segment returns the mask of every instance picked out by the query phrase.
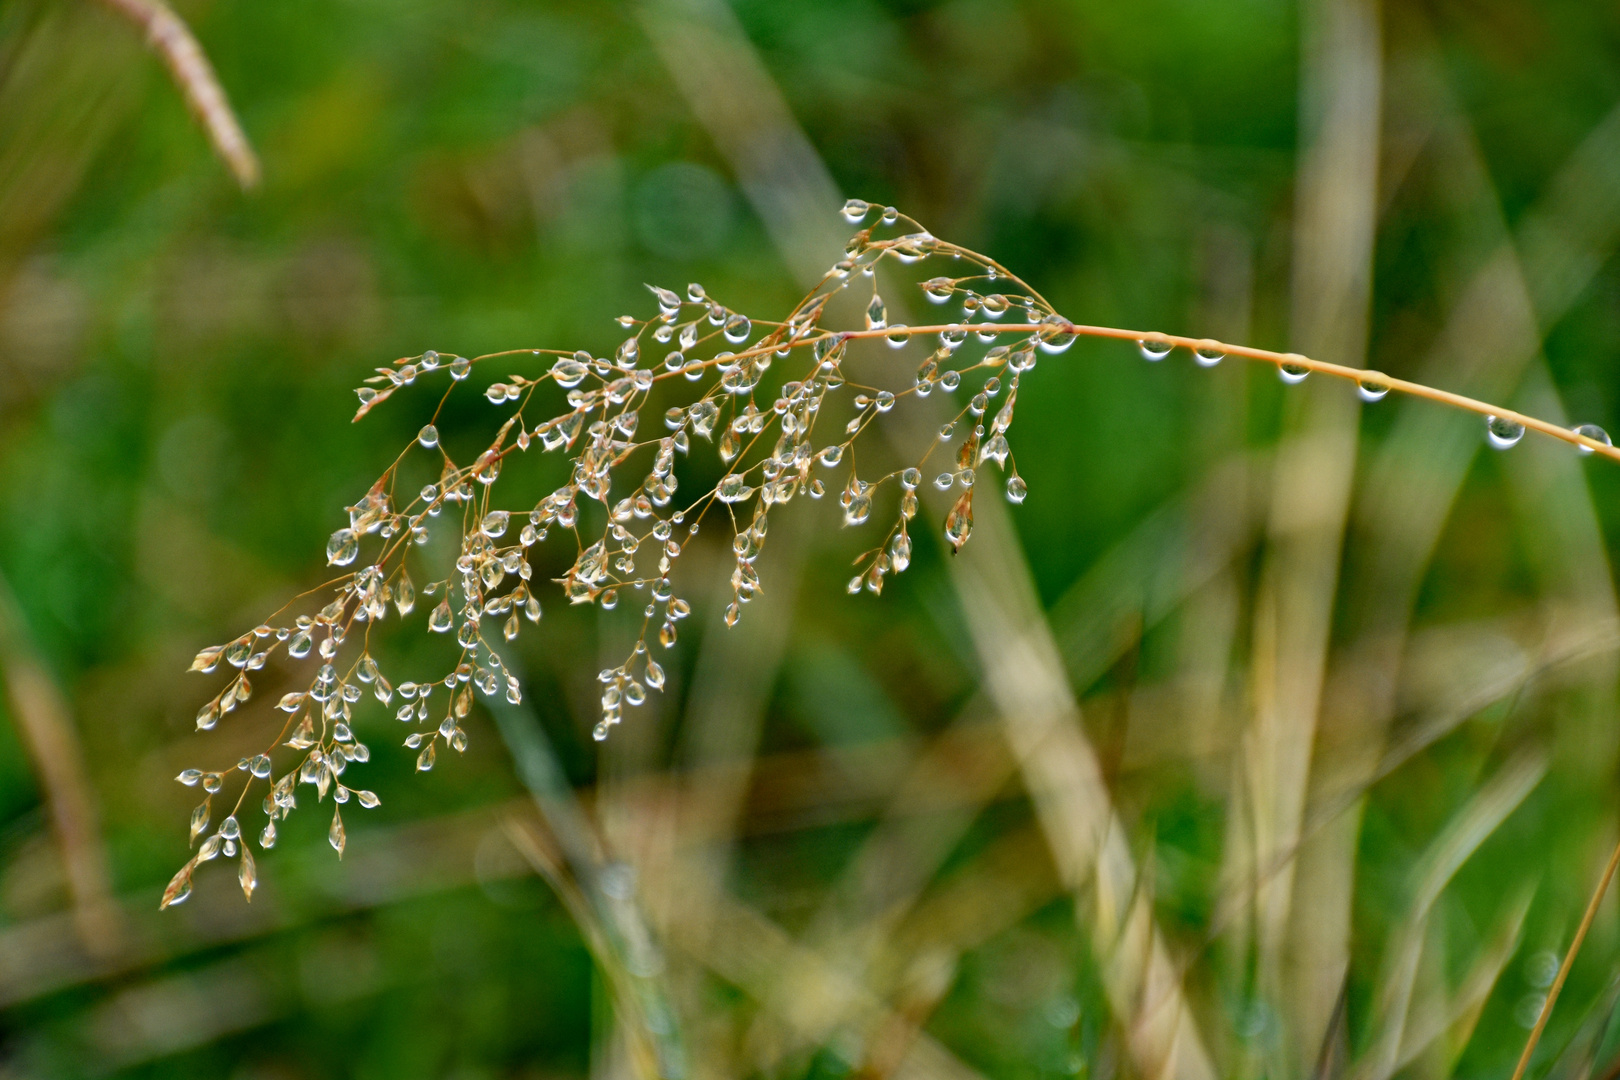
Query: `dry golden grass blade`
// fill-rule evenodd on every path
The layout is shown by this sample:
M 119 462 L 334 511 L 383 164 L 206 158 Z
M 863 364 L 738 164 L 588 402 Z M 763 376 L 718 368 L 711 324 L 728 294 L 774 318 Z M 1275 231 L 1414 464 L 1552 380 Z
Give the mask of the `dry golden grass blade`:
M 162 0 L 101 0 L 104 6 L 133 25 L 162 59 L 193 113 L 206 132 L 216 153 L 244 189 L 256 187 L 260 176 L 259 163 L 205 53 L 185 22 Z
M 1620 1006 L 1620 975 L 1611 975 L 1608 986 L 1590 1007 L 1580 1029 L 1560 1053 L 1548 1075 L 1549 1080 L 1590 1080 L 1596 1065 L 1596 1056 L 1603 1046 L 1611 1029 Z
M 1547 762 L 1544 754 L 1526 750 L 1507 762 L 1460 808 L 1425 851 L 1413 872 L 1410 904 L 1399 925 L 1391 932 L 1374 1001 L 1374 1037 L 1356 1071 L 1357 1080 L 1386 1080 L 1399 1068 L 1412 992 L 1433 906 L 1458 869 L 1523 801 L 1546 774 Z
M 1616 872 L 1620 867 L 1620 845 L 1616 845 L 1593 891 L 1585 912 L 1547 994 L 1539 1015 L 1514 1070 L 1512 1080 L 1522 1080 L 1528 1069 L 1534 1053 L 1574 962 L 1580 951 L 1600 905 Z
M 1253 726 L 1244 742 L 1255 856 L 1262 865 L 1299 846 L 1328 653 L 1341 552 L 1356 458 L 1358 410 L 1355 400 L 1328 385 L 1294 398 L 1276 461 L 1267 554 L 1256 611 Z M 1296 195 L 1291 331 L 1298 351 L 1349 367 L 1364 367 L 1376 226 L 1382 83 L 1380 8 L 1369 0 L 1307 0 L 1302 6 L 1301 126 L 1305 137 Z M 1331 850 L 1318 867 L 1313 844 L 1300 849 L 1297 882 L 1293 864 L 1260 888 L 1256 898 L 1258 984 L 1286 1020 L 1287 1041 L 1272 1068 L 1279 1073 L 1301 1073 L 1314 1063 L 1348 963 L 1351 891 Z
M 1080 711 L 1064 672 L 1061 657 L 1042 611 L 1004 511 L 996 500 L 986 500 L 976 523 L 977 543 L 953 561 L 952 575 L 982 667 L 985 690 L 1000 715 L 1062 880 L 1071 890 L 1094 889 L 1092 916 L 1081 920 L 1099 954 L 1109 955 L 1137 888 L 1137 872 L 1095 752 L 1082 731 Z M 1141 967 L 1110 966 L 1106 981 L 1110 1002 L 1126 1035 L 1134 1065 L 1148 1076 L 1201 1080 L 1215 1072 L 1179 984 L 1179 973 L 1155 931 Z M 1150 1007 L 1138 1013 L 1141 1002 L 1150 1001 Z M 1144 987 L 1155 991 L 1144 999 Z
M 69 706 L 34 649 L 22 615 L 7 582 L 0 577 L 0 680 L 4 681 L 10 711 L 29 754 L 61 853 L 73 906 L 74 919 L 83 945 L 92 955 L 109 956 L 119 948 L 122 934 L 119 913 L 111 898 L 107 861 L 94 794 Z

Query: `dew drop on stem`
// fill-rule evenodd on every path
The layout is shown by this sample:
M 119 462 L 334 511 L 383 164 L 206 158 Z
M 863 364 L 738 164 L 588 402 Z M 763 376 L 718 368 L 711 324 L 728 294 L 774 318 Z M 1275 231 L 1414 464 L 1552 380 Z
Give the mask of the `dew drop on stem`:
M 1510 418 L 1491 415 L 1486 418 L 1487 439 L 1494 449 L 1504 450 L 1516 445 L 1523 437 L 1525 429 L 1522 424 Z
M 1154 362 L 1158 361 L 1169 355 L 1173 348 L 1173 344 L 1168 340 L 1161 338 L 1143 338 L 1138 341 L 1138 348 L 1144 359 Z
M 1582 424 L 1573 429 L 1575 433 L 1604 446 L 1612 446 L 1612 441 L 1604 429 L 1594 424 Z M 1594 452 L 1592 448 L 1584 445 L 1577 445 L 1578 451 L 1583 454 L 1590 454 Z
M 1358 396 L 1365 402 L 1375 402 L 1383 399 L 1390 392 L 1390 386 L 1386 379 L 1379 373 L 1368 373 L 1358 378 L 1357 385 Z

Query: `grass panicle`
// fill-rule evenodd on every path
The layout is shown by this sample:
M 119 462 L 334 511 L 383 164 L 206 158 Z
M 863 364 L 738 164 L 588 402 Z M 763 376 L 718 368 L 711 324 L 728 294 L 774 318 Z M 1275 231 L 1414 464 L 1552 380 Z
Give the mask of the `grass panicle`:
M 444 751 L 466 750 L 465 721 L 478 695 L 520 703 L 524 689 L 504 649 L 543 614 L 531 553 L 549 540 L 573 545 L 573 564 L 555 581 L 569 604 L 640 607 L 640 629 L 623 661 L 599 671 L 601 713 L 592 733 L 599 741 L 667 680 L 654 648 L 673 648 L 692 605 L 679 594 L 681 558 L 703 526 L 730 530 L 733 561 L 725 623 L 734 627 L 762 586 L 757 567 L 774 507 L 836 491 L 846 527 L 887 519 L 882 538 L 858 557 L 847 590 L 877 594 L 911 563 L 920 487 L 958 493 L 940 526 L 953 554 L 972 538 L 974 502 L 992 471 L 1009 502 L 1028 497 L 1009 441 L 1019 394 L 1041 356 L 1064 353 L 1080 336 L 1129 340 L 1152 362 L 1184 347 L 1206 368 L 1231 355 L 1273 365 L 1284 382 L 1298 383 L 1313 373 L 1352 381 L 1365 402 L 1403 393 L 1480 414 L 1492 445 L 1505 450 L 1531 429 L 1614 459 L 1620 454 L 1596 426 L 1567 429 L 1504 408 L 1374 372 L 1222 342 L 1075 323 L 1000 263 L 934 236 L 895 209 L 851 199 L 842 213 L 860 228 L 819 284 L 778 322 L 731 310 L 694 283 L 683 292 L 649 285 L 658 313 L 616 320 L 628 334 L 610 356 L 554 349 L 518 349 L 469 358 L 430 351 L 383 366 L 358 389 L 357 422 L 408 386 L 443 380 L 439 404 L 417 435 L 352 507 L 326 546 L 327 562 L 342 573 L 230 642 L 200 650 L 190 670 L 230 676 L 196 716 L 197 729 L 207 731 L 253 698 L 253 678 L 279 654 L 315 668 L 301 689 L 284 694 L 274 707 L 286 716 L 262 751 L 225 768 L 183 770 L 178 782 L 203 789 L 188 830 L 195 852 L 168 883 L 160 907 L 186 900 L 198 866 L 219 857 L 237 858 L 239 883 L 250 900 L 259 878 L 242 814 L 251 794 L 262 799 L 258 846 L 270 849 L 305 785 L 335 800 L 328 838 L 340 857 L 346 847 L 343 806 L 376 807 L 378 795 L 351 785 L 345 773 L 371 757 L 351 723 L 367 693 L 410 729 L 403 741 L 425 773 Z M 903 468 L 861 475 L 856 446 L 883 416 L 912 396 L 952 399 L 951 417 Z M 371 628 L 389 616 L 409 618 L 421 603 L 429 632 L 454 637 L 454 659 L 436 676 L 405 678 L 372 652 Z M 469 461 L 452 458 L 436 427 L 452 393 L 499 363 L 509 372 L 481 388 L 500 416 L 494 437 Z M 570 479 L 531 507 L 502 505 L 499 480 L 508 463 L 532 453 L 565 456 Z M 906 386 L 865 385 L 845 372 L 851 346 L 869 339 L 900 350 L 922 341 L 929 347 Z M 880 286 L 880 265 L 915 279 L 925 299 L 956 317 L 920 327 L 892 323 Z M 683 499 L 679 460 L 710 446 L 723 473 L 714 484 Z M 436 534 L 454 530 L 457 556 L 450 574 L 435 578 L 416 551 Z M 652 401 L 684 392 L 687 403 L 666 405 L 660 432 L 642 421 Z M 436 481 L 406 490 L 402 473 L 426 457 Z M 879 511 L 879 497 L 895 491 L 894 512 Z

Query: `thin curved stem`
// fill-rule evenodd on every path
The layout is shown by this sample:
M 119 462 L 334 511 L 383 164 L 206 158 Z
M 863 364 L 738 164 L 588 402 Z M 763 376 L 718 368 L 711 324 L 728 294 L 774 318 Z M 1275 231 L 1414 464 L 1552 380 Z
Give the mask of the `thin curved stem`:
M 1201 338 L 1066 322 L 1022 325 L 959 323 L 912 327 L 893 327 L 843 333 L 843 337 L 853 339 L 927 334 L 950 330 L 992 328 L 1004 333 L 1065 333 L 1077 336 L 1136 341 L 1146 340 L 1191 349 L 1204 349 L 1280 366 L 1286 364 L 1354 382 L 1373 380 L 1392 391 L 1440 403 L 1484 416 L 1506 419 L 1583 449 L 1620 461 L 1620 449 L 1593 439 L 1572 430 L 1517 411 L 1456 393 L 1389 376 L 1381 372 L 1320 361 L 1295 353 L 1284 353 Z
M 1538 1043 L 1573 963 L 1582 945 L 1606 890 L 1620 865 L 1620 845 L 1617 845 L 1592 895 L 1581 922 L 1559 969 L 1513 1074 L 1511 1080 L 1523 1080 L 1533 1053 Z

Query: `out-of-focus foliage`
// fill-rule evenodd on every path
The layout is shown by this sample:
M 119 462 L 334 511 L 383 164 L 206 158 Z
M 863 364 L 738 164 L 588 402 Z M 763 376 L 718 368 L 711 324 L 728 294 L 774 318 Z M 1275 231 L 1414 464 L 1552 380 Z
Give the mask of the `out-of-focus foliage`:
M 549 609 L 519 649 L 535 719 L 530 742 L 475 713 L 470 750 L 420 778 L 385 717 L 364 716 L 380 810 L 352 817 L 341 865 L 314 821 L 290 821 L 250 909 L 217 863 L 186 906 L 157 917 L 157 895 L 185 853 L 183 768 L 260 750 L 265 714 L 241 714 L 200 745 L 190 658 L 321 580 L 324 540 L 424 417 L 393 407 L 350 425 L 360 378 L 402 354 L 616 345 L 615 315 L 648 310 L 644 283 L 696 282 L 743 312 L 784 312 L 801 293 L 745 184 L 648 35 L 704 5 L 344 0 L 182 4 L 264 161 L 261 189 L 237 191 L 141 41 L 102 8 L 73 0 L 11 0 L 0 8 L 0 566 L 29 644 L 67 696 L 99 818 L 120 928 L 101 953 L 82 942 L 39 771 L 9 702 L 0 704 L 0 1076 L 531 1077 L 622 1074 L 642 1060 L 641 1031 L 691 1076 L 920 1072 L 1017 1077 L 1137 1074 L 1116 972 L 1149 965 L 1098 878 L 1073 872 L 1036 763 L 1009 754 L 984 623 L 936 533 L 881 599 L 843 594 L 860 536 L 780 537 L 761 561 L 767 599 L 728 643 L 721 551 L 663 696 L 595 746 L 595 670 L 621 659 L 633 615 Z M 1017 460 L 1032 495 L 1009 515 L 1083 718 L 1065 736 L 1097 765 L 1130 901 L 1145 904 L 1218 1075 L 1298 1075 L 1337 1043 L 1369 1075 L 1506 1075 L 1614 839 L 1616 605 L 1608 555 L 1620 524 L 1620 469 L 1532 439 L 1501 455 L 1485 448 L 1476 421 L 1420 402 L 1363 406 L 1348 508 L 1321 571 L 1287 553 L 1303 518 L 1276 477 L 1308 458 L 1298 401 L 1348 387 L 1284 388 L 1268 369 L 1144 362 L 1127 346 L 1084 341 L 1027 376 Z M 1071 319 L 1293 348 L 1309 12 L 1283 0 L 735 2 L 745 39 L 844 193 L 888 203 L 1021 273 Z M 1367 366 L 1619 431 L 1620 164 L 1604 127 L 1620 95 L 1620 15 L 1602 3 L 1428 2 L 1384 10 Z M 1612 899 L 1601 911 L 1536 1060 L 1607 1065 L 1620 927 Z M 1313 601 L 1328 608 L 1319 709 L 1302 719 L 1277 706 L 1277 627 Z M 556 854 L 530 752 L 553 755 L 601 847 L 593 871 Z M 1284 869 L 1253 854 L 1290 828 L 1274 784 L 1297 786 L 1307 858 Z M 1292 891 L 1280 930 L 1253 914 L 1259 894 Z M 1398 986 L 1408 995 L 1387 1069 L 1376 1067 Z M 1287 723 L 1306 725 L 1306 760 L 1277 765 Z M 628 926 L 619 907 L 635 907 L 650 943 L 602 943 Z M 474 417 L 470 402 L 440 422 L 448 440 Z M 283 690 L 267 668 L 256 705 Z

